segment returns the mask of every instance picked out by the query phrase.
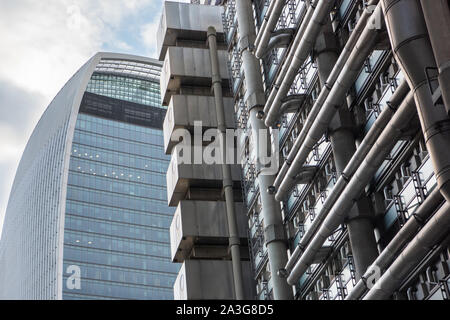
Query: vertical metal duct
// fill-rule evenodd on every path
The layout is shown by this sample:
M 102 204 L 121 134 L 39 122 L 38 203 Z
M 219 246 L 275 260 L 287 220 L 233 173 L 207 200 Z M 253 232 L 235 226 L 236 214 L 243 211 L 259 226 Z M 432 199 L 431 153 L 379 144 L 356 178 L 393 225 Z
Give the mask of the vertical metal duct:
M 214 27 L 209 27 L 207 32 L 212 74 L 212 85 L 214 93 L 216 114 L 221 147 L 222 155 L 222 162 L 223 186 L 225 197 L 229 237 L 229 245 L 231 253 L 235 294 L 237 300 L 242 300 L 245 298 L 244 293 L 241 262 L 240 251 L 240 242 L 235 209 L 233 190 L 233 184 L 231 172 L 231 165 L 226 163 L 226 130 L 222 88 L 217 48 L 216 31 Z
M 446 0 L 421 0 L 421 3 L 432 46 L 437 64 L 439 74 L 438 79 L 443 102 L 445 106 L 448 115 L 450 115 L 450 1 Z
M 288 55 L 283 64 L 280 71 L 273 82 L 272 89 L 266 102 L 264 108 L 264 112 L 267 112 L 275 98 L 278 89 L 281 85 L 290 66 L 295 50 L 304 34 L 307 27 L 309 23 L 319 0 L 315 0 L 307 6 L 305 15 L 297 32 Z
M 416 105 L 420 120 L 425 140 L 434 168 L 439 188 L 446 200 L 450 202 L 450 119 L 447 115 L 443 105 L 433 105 L 431 90 L 436 89 L 436 77 L 429 79 L 425 71 L 431 68 L 436 69 L 436 64 L 419 0 L 382 0 L 382 4 L 390 39 L 395 56 L 402 68 L 415 94 Z
M 264 221 L 264 233 L 266 245 L 268 252 L 269 263 L 272 274 L 272 279 L 274 298 L 278 300 L 283 300 L 292 299 L 293 295 L 292 289 L 278 273 L 278 270 L 282 269 L 287 261 L 287 250 L 284 233 L 284 227 L 281 212 L 280 205 L 275 199 L 273 195 L 268 193 L 268 189 L 273 183 L 274 179 L 274 175 L 261 174 L 262 167 L 257 159 L 256 167 L 257 175 L 256 180 L 259 186 L 259 190 L 261 199 L 261 211 Z M 236 0 L 236 13 L 238 21 L 238 31 L 239 43 L 244 71 L 246 89 L 245 101 L 249 110 L 249 119 L 252 130 L 252 134 L 256 139 L 261 131 L 268 131 L 262 120 L 258 118 L 257 114 L 262 111 L 265 101 L 265 97 L 260 69 L 259 60 L 255 57 L 251 51 L 256 37 L 251 0 Z M 266 134 L 267 138 L 271 134 Z

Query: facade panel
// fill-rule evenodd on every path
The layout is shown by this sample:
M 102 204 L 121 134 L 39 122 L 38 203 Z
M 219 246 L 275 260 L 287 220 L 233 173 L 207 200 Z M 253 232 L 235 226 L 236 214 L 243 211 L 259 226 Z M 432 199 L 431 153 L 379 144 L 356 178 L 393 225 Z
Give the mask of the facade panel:
M 228 68 L 229 90 L 233 98 L 237 127 L 243 130 L 236 139 L 245 142 L 245 151 L 242 155 L 242 188 L 249 226 L 249 256 L 256 285 L 256 299 L 342 300 L 347 299 L 448 299 L 450 271 L 449 239 L 450 221 L 448 209 L 450 178 L 448 174 L 450 137 L 446 81 L 448 74 L 448 47 L 440 30 L 445 25 L 450 28 L 447 2 L 410 0 L 388 1 L 339 0 L 205 1 L 193 0 L 191 6 L 179 5 L 176 16 L 188 13 L 204 4 L 222 7 L 223 11 L 216 19 L 224 24 L 217 29 L 217 39 L 226 39 L 226 46 L 218 46 L 219 54 L 225 47 L 228 55 Z M 255 131 L 262 130 L 273 132 L 278 129 L 280 168 L 273 177 L 264 177 L 258 167 Z M 184 24 L 171 31 L 165 24 L 166 13 L 162 16 L 158 39 L 164 39 L 160 59 L 174 51 L 171 47 L 193 46 L 201 33 L 197 25 Z M 163 70 L 163 79 L 170 77 L 173 70 Z M 377 284 L 370 287 L 369 279 Z M 175 83 L 183 89 L 183 83 Z

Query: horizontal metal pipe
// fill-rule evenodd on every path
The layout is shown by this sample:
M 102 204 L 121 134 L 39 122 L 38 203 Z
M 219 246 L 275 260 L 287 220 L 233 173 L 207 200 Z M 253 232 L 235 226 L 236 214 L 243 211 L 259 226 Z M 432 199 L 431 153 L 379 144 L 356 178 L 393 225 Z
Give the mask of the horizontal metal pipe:
M 375 46 L 380 32 L 383 28 L 373 28 L 381 13 L 381 6 L 377 6 L 372 15 L 367 22 L 366 26 L 360 36 L 346 62 L 339 74 L 333 86 L 322 107 L 318 107 L 319 110 L 317 116 L 311 120 L 313 122 L 309 131 L 305 131 L 305 139 L 301 145 L 299 150 L 294 159 L 285 176 L 277 189 L 275 198 L 279 201 L 283 200 L 295 184 L 295 177 L 302 167 L 310 152 L 326 131 L 330 122 L 337 110 L 343 102 L 347 92 L 356 79 L 367 57 L 371 52 Z
M 344 220 L 348 212 L 361 194 L 368 183 L 400 137 L 403 129 L 407 128 L 410 122 L 416 114 L 413 94 L 411 91 L 401 104 L 398 110 L 386 126 L 365 158 L 355 173 L 342 193 L 337 199 L 329 213 L 316 233 L 295 265 L 287 280 L 289 284 L 293 285 L 306 270 L 313 260 L 316 254 L 320 249 L 326 240 Z
M 404 79 L 399 85 L 385 107 L 360 144 L 358 148 L 343 171 L 337 182 L 328 196 L 325 201 L 322 208 L 313 221 L 311 225 L 303 236 L 284 268 L 289 272 L 301 253 L 301 248 L 304 248 L 317 230 L 346 186 L 348 181 L 356 171 L 373 146 L 375 142 L 396 111 L 399 106 L 409 91 L 409 87 L 406 81 Z
M 257 58 L 261 58 L 266 49 L 271 37 L 271 34 L 274 30 L 287 0 L 272 0 L 271 5 L 270 3 L 269 9 L 272 7 L 272 9 L 266 16 L 262 26 L 261 30 L 258 34 L 257 38 L 255 42 L 256 48 L 255 55 Z
M 384 271 L 391 264 L 395 257 L 408 241 L 416 234 L 423 224 L 432 214 L 444 200 L 438 188 L 435 188 L 418 208 L 411 218 L 410 217 L 406 223 L 395 236 L 367 270 L 362 277 L 349 293 L 345 300 L 355 300 L 360 298 L 367 289 L 366 281 L 370 278 L 375 270 Z
M 319 0 L 317 5 L 302 37 L 292 56 L 288 69 L 278 90 L 271 106 L 267 106 L 267 113 L 265 113 L 265 122 L 267 126 L 271 126 L 277 119 L 282 100 L 287 94 L 299 70 L 310 53 L 314 45 L 315 41 L 321 30 L 322 23 L 328 13 L 329 13 L 334 0 Z
M 299 135 L 296 139 L 292 147 L 275 180 L 274 185 L 276 189 L 279 187 L 298 151 L 305 140 L 306 136 L 319 112 L 322 106 L 329 94 L 331 89 L 336 81 L 338 76 L 346 62 L 361 34 L 366 27 L 367 22 L 371 15 L 371 10 L 366 9 L 362 14 L 349 39 L 343 49 L 334 67 L 313 106 L 307 118 Z M 375 5 L 380 0 L 370 0 L 369 6 Z
M 446 201 L 437 212 L 425 225 L 413 239 L 409 243 L 399 256 L 388 269 L 374 285 L 364 297 L 363 300 L 377 300 L 388 299 L 392 294 L 401 284 L 407 274 L 413 270 L 416 266 L 430 251 L 444 236 L 448 234 L 450 226 L 450 204 Z

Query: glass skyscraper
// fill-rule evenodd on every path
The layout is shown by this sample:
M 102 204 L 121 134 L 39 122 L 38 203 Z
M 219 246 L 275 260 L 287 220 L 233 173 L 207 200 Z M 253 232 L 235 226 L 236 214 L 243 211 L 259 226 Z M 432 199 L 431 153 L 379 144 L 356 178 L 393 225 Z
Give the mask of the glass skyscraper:
M 98 53 L 85 64 L 68 82 L 51 103 L 37 125 L 27 145 L 18 168 L 8 204 L 0 247 L 0 298 L 20 299 L 173 299 L 172 286 L 179 267 L 170 261 L 169 228 L 173 212 L 167 205 L 165 174 L 169 161 L 163 150 L 162 124 L 166 110 L 161 106 L 159 88 L 160 62 L 152 59 L 120 54 Z

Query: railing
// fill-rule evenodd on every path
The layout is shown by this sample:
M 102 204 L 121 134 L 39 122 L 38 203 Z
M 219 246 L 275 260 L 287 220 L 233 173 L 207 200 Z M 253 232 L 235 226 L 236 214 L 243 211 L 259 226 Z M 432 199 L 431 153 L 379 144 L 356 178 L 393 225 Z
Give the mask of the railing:
M 417 170 L 412 172 L 410 178 L 405 181 L 401 190 L 397 194 L 393 195 L 393 199 L 388 205 L 383 218 L 383 226 L 386 231 L 397 221 L 399 222 L 401 226 L 405 224 L 407 220 L 411 217 L 430 192 L 430 191 L 434 189 L 437 183 L 434 174 L 433 168 L 430 157 L 427 156 Z

